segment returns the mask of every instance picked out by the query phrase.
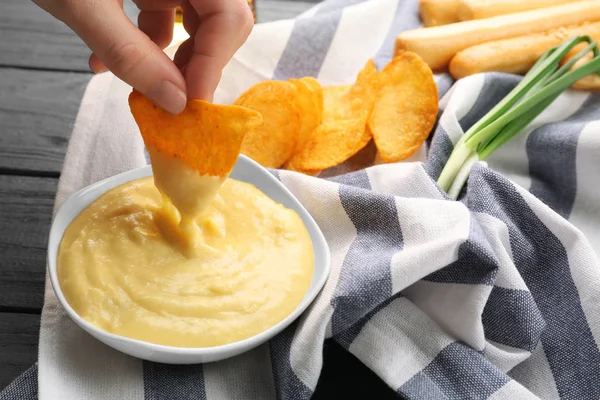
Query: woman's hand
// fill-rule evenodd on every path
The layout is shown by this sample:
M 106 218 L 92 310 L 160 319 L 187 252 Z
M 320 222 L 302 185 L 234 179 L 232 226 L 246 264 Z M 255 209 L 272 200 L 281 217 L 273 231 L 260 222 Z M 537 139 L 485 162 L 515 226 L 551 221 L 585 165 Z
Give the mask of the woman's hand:
M 122 11 L 122 0 L 34 0 L 35 3 L 66 24 L 78 34 L 93 52 L 89 62 L 91 68 L 95 73 L 107 69 L 145 95 L 157 105 L 174 114 L 181 112 L 185 107 L 187 98 L 212 101 L 212 97 L 221 77 L 222 70 L 237 50 L 246 40 L 253 26 L 252 13 L 245 0 L 134 0 L 140 11 L 137 29 Z M 179 48 L 175 56 L 175 62 L 171 61 L 162 50 L 172 41 L 175 12 L 177 5 L 183 8 L 184 27 L 190 36 Z

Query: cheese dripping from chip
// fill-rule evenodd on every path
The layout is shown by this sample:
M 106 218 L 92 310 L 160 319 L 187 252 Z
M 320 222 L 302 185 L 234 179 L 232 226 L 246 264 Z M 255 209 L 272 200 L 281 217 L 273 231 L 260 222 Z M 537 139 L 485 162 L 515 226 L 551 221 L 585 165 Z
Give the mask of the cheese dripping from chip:
M 179 233 L 190 251 L 197 240 L 198 228 L 194 223 L 211 202 L 229 175 L 238 157 L 245 134 L 262 123 L 262 118 L 259 112 L 238 106 L 222 106 L 199 100 L 190 100 L 183 112 L 178 115 L 172 115 L 156 106 L 140 93 L 134 90 L 129 97 L 129 104 L 149 154 L 155 183 L 163 198 L 163 211 L 166 223 L 179 225 Z M 170 232 L 178 232 L 171 227 Z

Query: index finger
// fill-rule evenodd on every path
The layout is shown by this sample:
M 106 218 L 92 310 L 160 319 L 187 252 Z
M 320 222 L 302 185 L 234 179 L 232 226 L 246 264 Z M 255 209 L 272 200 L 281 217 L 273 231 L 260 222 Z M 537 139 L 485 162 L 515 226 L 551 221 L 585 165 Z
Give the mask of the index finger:
M 193 38 L 193 49 L 185 73 L 188 96 L 191 98 L 211 101 L 222 74 L 222 70 L 242 44 L 246 41 L 253 27 L 253 18 L 250 8 L 245 0 L 190 0 L 190 4 L 197 14 L 199 23 Z

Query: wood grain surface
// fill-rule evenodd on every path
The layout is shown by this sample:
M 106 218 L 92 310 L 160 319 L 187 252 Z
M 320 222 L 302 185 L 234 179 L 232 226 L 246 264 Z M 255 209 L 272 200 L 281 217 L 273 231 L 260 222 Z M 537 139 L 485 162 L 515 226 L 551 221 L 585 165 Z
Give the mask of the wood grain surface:
M 26 70 L 10 68 L 0 68 L 0 127 L 2 134 L 0 141 L 0 171 L 11 169 L 15 173 L 21 171 L 30 175 L 55 176 L 59 175 L 77 111 L 86 86 L 93 74 Z
M 0 312 L 0 390 L 6 386 L 15 378 L 27 369 L 37 361 L 37 354 L 39 330 L 39 315 L 19 313 L 8 313 Z
M 26 177 L 22 176 L 0 176 L 0 234 L 0 311 L 12 310 L 30 312 L 39 312 L 43 303 L 43 295 L 45 276 L 47 242 L 54 201 L 58 180 L 54 178 Z

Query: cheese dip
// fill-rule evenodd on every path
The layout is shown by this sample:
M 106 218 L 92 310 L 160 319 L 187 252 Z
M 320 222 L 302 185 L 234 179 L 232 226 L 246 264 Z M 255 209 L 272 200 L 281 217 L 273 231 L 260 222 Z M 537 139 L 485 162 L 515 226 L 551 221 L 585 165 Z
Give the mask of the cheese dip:
M 252 185 L 227 178 L 196 219 L 186 222 L 186 228 L 173 216 L 173 208 L 155 186 L 151 176 L 127 183 L 108 191 L 78 215 L 65 231 L 58 253 L 58 277 L 61 288 L 69 304 L 82 318 L 108 332 L 158 344 L 183 347 L 207 347 L 221 345 L 248 338 L 266 330 L 281 321 L 298 306 L 308 289 L 313 275 L 314 253 L 309 233 L 297 213 L 274 201 Z

